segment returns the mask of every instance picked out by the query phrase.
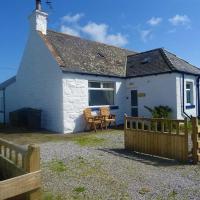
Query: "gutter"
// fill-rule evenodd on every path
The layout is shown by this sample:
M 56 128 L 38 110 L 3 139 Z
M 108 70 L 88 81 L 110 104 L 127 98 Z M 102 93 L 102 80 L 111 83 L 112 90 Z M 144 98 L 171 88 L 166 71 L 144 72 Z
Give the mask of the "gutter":
M 65 70 L 63 66 L 60 66 L 61 68 L 62 73 L 67 74 L 69 73 L 72 74 L 86 75 L 99 77 L 100 75 L 100 77 L 117 78 L 125 79 L 136 78 L 142 77 L 155 76 L 165 74 L 177 73 L 181 74 L 185 74 L 199 77 L 200 75 L 200 74 L 191 73 L 178 70 L 169 71 L 153 73 L 146 74 L 140 75 L 127 76 L 126 74 L 126 76 L 112 75 L 100 74 L 84 72 L 75 71 Z

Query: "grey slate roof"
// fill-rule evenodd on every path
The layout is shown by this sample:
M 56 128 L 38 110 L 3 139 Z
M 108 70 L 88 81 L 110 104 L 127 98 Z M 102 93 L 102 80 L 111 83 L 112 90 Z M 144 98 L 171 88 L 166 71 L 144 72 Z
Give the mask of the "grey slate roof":
M 16 76 L 14 76 L 9 79 L 5 81 L 0 84 L 0 90 L 3 90 L 4 89 L 16 81 Z
M 133 77 L 149 75 L 165 73 L 176 72 L 182 72 L 190 74 L 199 75 L 200 75 L 200 69 L 196 67 L 195 67 L 182 59 L 164 49 L 160 48 L 161 49 L 156 49 L 149 51 L 144 52 L 133 55 L 128 56 L 127 63 L 127 67 L 126 76 L 129 77 Z
M 140 53 L 138 53 L 124 49 L 96 42 L 83 39 L 73 36 L 48 30 L 46 35 L 44 35 L 39 32 L 40 35 L 43 39 L 51 52 L 64 72 L 71 72 L 89 74 L 122 77 L 130 77 L 145 76 L 164 73 L 179 72 L 183 72 L 196 75 L 200 75 L 200 69 L 190 64 L 182 59 L 171 53 L 162 48 L 152 50 Z
M 135 53 L 135 52 L 100 43 L 87 40 L 76 37 L 69 35 L 48 30 L 47 34 L 46 36 L 39 34 L 43 37 L 50 48 L 53 49 L 53 53 L 61 67 L 63 71 L 85 73 L 103 75 L 107 75 L 121 77 L 125 77 L 127 56 Z
M 194 74 L 200 74 L 200 69 L 192 65 L 186 61 L 167 51 L 163 49 L 164 52 L 171 64 L 177 71 L 189 73 Z

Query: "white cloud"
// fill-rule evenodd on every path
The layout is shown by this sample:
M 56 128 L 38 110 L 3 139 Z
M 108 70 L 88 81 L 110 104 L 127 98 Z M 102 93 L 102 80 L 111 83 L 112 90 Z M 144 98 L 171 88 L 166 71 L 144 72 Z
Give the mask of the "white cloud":
M 70 23 L 78 23 L 76 22 L 80 21 L 80 19 L 85 15 L 82 13 L 78 13 L 74 15 L 69 14 L 62 17 L 61 19 L 62 23 L 67 23 L 65 22 Z
M 89 22 L 88 24 L 83 27 L 82 26 L 82 31 L 86 34 L 92 39 L 96 41 L 112 45 L 119 46 L 123 46 L 127 44 L 128 42 L 127 37 L 121 34 L 122 33 L 110 34 L 108 32 L 109 26 L 105 24 L 98 24 L 94 22 Z
M 125 46 L 128 42 L 127 38 L 123 35 L 120 33 L 116 33 L 118 34 L 113 35 L 115 34 L 107 35 L 107 43 L 115 46 Z
M 86 24 L 82 26 L 81 26 L 79 22 L 84 15 L 79 13 L 80 14 L 71 15 L 67 15 L 61 18 L 61 24 L 60 31 L 67 34 L 75 36 L 84 36 L 95 41 L 104 43 L 117 46 L 125 46 L 128 42 L 127 37 L 124 35 L 120 33 L 109 33 L 109 27 L 108 25 L 104 23 L 98 24 L 94 22 L 89 22 Z
M 79 31 L 74 28 L 68 27 L 64 25 L 62 25 L 61 28 L 61 32 L 67 34 L 75 36 L 80 36 L 80 35 Z
M 152 39 L 152 31 L 150 30 L 141 30 L 140 32 L 140 36 L 143 42 L 146 42 L 150 39 Z
M 148 24 L 152 26 L 156 26 L 160 24 L 162 22 L 162 18 L 158 17 L 152 17 L 151 19 L 147 21 Z
M 85 25 L 82 29 L 82 31 L 90 36 L 90 38 L 94 39 L 95 41 L 104 42 L 107 32 L 108 28 L 109 27 L 105 24 L 97 24 L 93 22 L 88 23 L 86 26 Z
M 169 21 L 172 25 L 176 26 L 181 25 L 185 26 L 189 26 L 190 22 L 191 22 L 190 18 L 186 15 L 177 15 L 179 14 L 176 15 L 173 17 L 169 19 Z

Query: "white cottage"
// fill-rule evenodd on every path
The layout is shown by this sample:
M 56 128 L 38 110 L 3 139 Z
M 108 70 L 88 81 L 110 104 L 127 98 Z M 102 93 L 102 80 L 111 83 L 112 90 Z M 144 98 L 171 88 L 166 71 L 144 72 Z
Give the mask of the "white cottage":
M 150 114 L 143 106 L 155 107 L 153 106 L 166 105 L 173 109 L 173 118 L 182 118 L 191 116 L 199 116 L 199 85 L 200 69 L 195 67 L 171 53 L 163 49 L 157 49 L 141 53 L 139 53 L 83 39 L 54 31 L 47 30 L 47 14 L 41 11 L 40 6 L 30 15 L 30 24 L 31 28 L 29 37 L 17 75 L 10 79 L 0 85 L 0 120 L 9 122 L 9 113 L 18 109 L 26 107 L 36 108 L 42 110 L 42 127 L 49 130 L 64 133 L 78 132 L 84 130 L 83 110 L 87 107 L 91 107 L 94 112 L 98 112 L 99 106 L 109 106 L 112 112 L 117 115 L 117 124 L 123 123 L 123 119 L 124 113 L 135 116 L 145 116 L 149 118 Z

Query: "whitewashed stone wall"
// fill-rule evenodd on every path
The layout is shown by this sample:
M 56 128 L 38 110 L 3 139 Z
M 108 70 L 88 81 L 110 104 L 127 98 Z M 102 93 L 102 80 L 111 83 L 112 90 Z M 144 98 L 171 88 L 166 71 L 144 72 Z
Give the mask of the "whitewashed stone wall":
M 64 122 L 64 132 L 66 133 L 83 131 L 85 127 L 85 121 L 83 117 L 83 110 L 88 107 L 89 107 L 88 90 L 88 81 L 111 81 L 116 83 L 115 100 L 115 105 L 120 107 L 119 108 L 119 109 L 110 111 L 112 112 L 112 113 L 117 115 L 117 123 L 123 123 L 123 119 L 125 108 L 125 87 L 124 81 L 123 79 L 111 78 L 106 78 L 102 77 L 85 75 L 71 74 L 67 73 L 69 74 L 63 74 L 63 94 Z M 97 114 L 95 111 L 93 114 Z
M 32 31 L 28 40 L 21 63 L 16 78 L 16 83 L 8 87 L 6 93 L 6 117 L 8 121 L 9 112 L 18 109 L 25 107 L 29 107 L 42 110 L 42 127 L 48 130 L 64 133 L 63 126 L 63 106 L 62 97 L 63 93 L 62 84 L 62 73 L 60 69 L 55 60 L 46 46 L 44 42 L 40 37 L 36 31 Z

